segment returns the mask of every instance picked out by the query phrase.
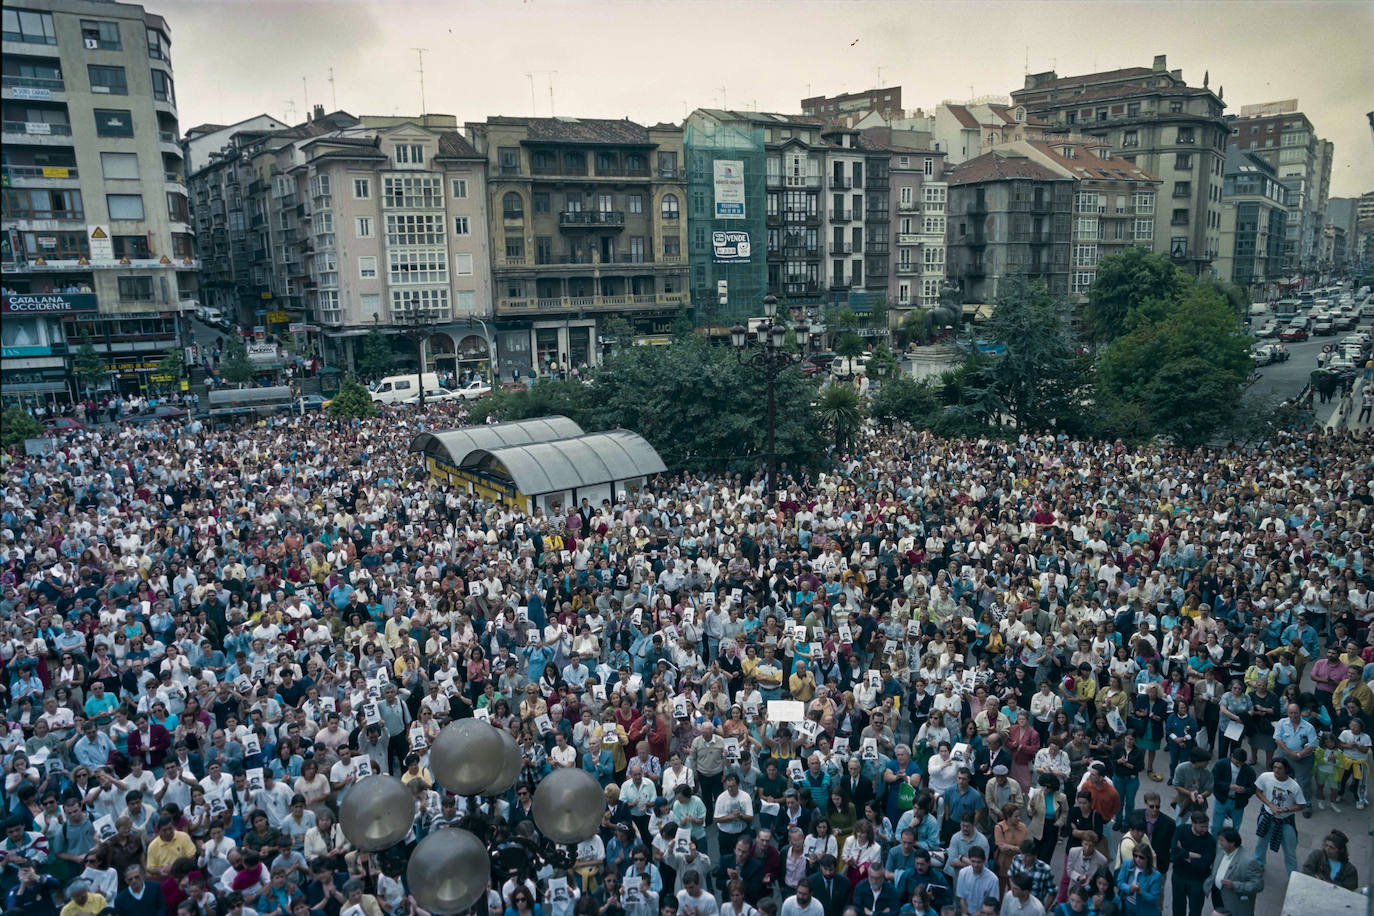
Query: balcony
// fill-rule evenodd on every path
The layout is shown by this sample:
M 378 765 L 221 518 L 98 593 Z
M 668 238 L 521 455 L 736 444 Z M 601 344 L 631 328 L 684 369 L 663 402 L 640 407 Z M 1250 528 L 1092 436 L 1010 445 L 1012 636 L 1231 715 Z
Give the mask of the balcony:
M 890 252 L 890 247 L 884 242 L 879 242 L 875 243 L 871 242 L 864 247 L 864 254 L 871 256 L 887 256 Z
M 783 257 L 787 259 L 802 260 L 818 260 L 822 257 L 819 247 L 810 247 L 784 246 L 782 253 Z
M 623 229 L 625 225 L 625 211 L 589 211 L 561 211 L 559 215 L 559 223 L 561 228 L 604 228 Z
M 847 190 L 852 189 L 854 185 L 852 179 L 839 176 L 831 176 L 828 181 L 828 187 L 833 190 Z
M 806 225 L 815 226 L 820 224 L 820 217 L 818 213 L 809 213 L 802 211 L 798 211 L 788 210 L 783 215 L 783 221 L 790 223 L 800 223 Z
M 770 188 L 801 188 L 816 189 L 820 188 L 822 182 L 820 176 L 799 176 L 775 174 L 767 174 L 766 179 L 766 186 Z
M 915 245 L 920 244 L 921 240 L 919 235 L 912 233 L 898 233 L 896 237 L 896 243 L 899 245 Z
M 25 145 L 54 146 L 72 146 L 70 125 L 41 122 L 5 121 L 2 125 L 6 143 L 21 143 Z
M 783 284 L 783 290 L 784 294 L 790 296 L 810 296 L 819 295 L 821 291 L 821 287 L 818 283 L 812 282 L 795 282 Z
M 851 286 L 851 282 L 841 278 L 833 278 L 829 284 L 829 289 L 833 292 L 839 292 L 849 290 Z
M 499 165 L 498 174 L 502 176 L 518 176 L 522 174 L 521 166 L 517 163 L 507 163 Z
M 689 296 L 685 293 L 660 293 L 656 294 L 609 296 L 573 296 L 498 298 L 496 302 L 497 315 L 522 314 L 544 314 L 599 311 L 650 310 L 676 308 L 687 305 Z
M 969 278 L 980 279 L 986 277 L 986 267 L 980 262 L 970 264 L 963 274 Z
M 921 205 L 917 202 L 911 201 L 913 202 L 899 202 L 897 206 L 898 212 L 907 213 L 919 213 L 921 210 Z
M 5 187 L 65 187 L 67 182 L 75 182 L 79 179 L 77 167 L 34 166 L 25 166 L 7 165 L 0 168 L 0 176 Z
M 900 275 L 914 275 L 920 273 L 920 265 L 913 262 L 899 262 L 896 266 L 896 272 Z
M 831 243 L 828 247 L 828 253 L 833 256 L 841 256 L 852 255 L 854 252 L 854 246 L 850 243 L 842 242 Z
M 0 79 L 0 89 L 3 89 L 3 97 L 7 99 L 34 101 L 53 101 L 55 93 L 65 93 L 65 83 L 62 78 L 42 77 L 28 77 L 12 75 L 3 75 Z
M 828 211 L 828 220 L 833 223 L 848 222 L 853 218 L 853 211 L 845 209 L 839 209 Z
M 865 178 L 864 185 L 866 189 L 873 189 L 880 190 L 888 188 L 890 183 L 888 174 L 875 175 L 870 172 Z

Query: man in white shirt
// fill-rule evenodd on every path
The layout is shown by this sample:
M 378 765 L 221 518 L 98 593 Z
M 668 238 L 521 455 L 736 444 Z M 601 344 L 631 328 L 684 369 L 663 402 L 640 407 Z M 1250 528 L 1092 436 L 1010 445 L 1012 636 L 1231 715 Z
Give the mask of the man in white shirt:
M 803 878 L 797 885 L 796 893 L 785 900 L 782 907 L 780 916 L 823 916 L 824 908 L 820 902 L 812 897 L 809 878 Z
M 714 806 L 714 818 L 722 837 L 721 842 L 723 847 L 727 840 L 733 845 L 733 840 L 739 837 L 749 826 L 753 817 L 753 806 L 751 797 L 739 791 L 739 778 L 733 773 L 727 773 L 724 778 L 725 791 L 718 796 Z
M 1002 899 L 999 916 L 1044 916 L 1045 911 L 1043 903 L 1031 893 L 1032 882 L 1030 876 L 1018 874 L 1010 878 L 1009 889 Z

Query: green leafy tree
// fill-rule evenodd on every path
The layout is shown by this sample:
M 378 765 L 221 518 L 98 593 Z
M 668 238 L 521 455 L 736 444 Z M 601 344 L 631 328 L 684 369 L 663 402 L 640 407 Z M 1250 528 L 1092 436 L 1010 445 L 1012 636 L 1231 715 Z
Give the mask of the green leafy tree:
M 156 370 L 156 374 L 169 377 L 170 381 L 163 383 L 173 387 L 186 376 L 186 366 L 182 351 L 178 346 L 167 349 L 159 362 Z
M 839 335 L 834 344 L 834 351 L 839 357 L 850 358 L 857 357 L 865 352 L 865 346 L 862 338 L 852 332 L 846 332 Z
M 927 379 L 920 382 L 901 376 L 884 382 L 872 398 L 870 404 L 870 413 L 879 422 L 889 426 L 895 422 L 905 422 L 920 426 L 928 425 L 940 412 L 942 408 L 933 385 Z
M 1130 247 L 1119 253 L 1102 259 L 1082 313 L 1085 327 L 1090 338 L 1098 342 L 1108 342 L 1129 332 L 1144 319 L 1161 317 L 1185 293 L 1190 279 L 1166 256 L 1151 253 L 1142 247 Z
M 1171 437 L 1181 445 L 1195 446 L 1224 431 L 1239 407 L 1253 364 L 1248 338 L 1225 297 L 1217 291 L 1202 286 L 1193 289 L 1164 318 L 1149 322 L 1113 342 L 1098 358 L 1097 371 L 1098 386 L 1109 398 L 1128 406 L 1145 420 L 1145 428 Z
M 17 406 L 12 406 L 4 410 L 0 424 L 3 428 L 3 434 L 0 438 L 5 449 L 22 446 L 25 440 L 40 437 L 43 431 L 41 426 L 28 412 Z
M 531 388 L 514 390 L 499 389 L 474 403 L 469 413 L 470 420 L 475 423 L 485 422 L 488 416 L 493 415 L 501 421 L 515 421 L 555 415 L 565 416 L 585 427 L 589 419 L 588 415 L 591 404 L 591 389 L 581 381 L 539 378 Z
M 905 343 L 909 344 L 914 343 L 925 344 L 928 340 L 928 317 L 929 313 L 927 309 L 916 307 L 907 312 L 903 317 L 900 328 Z
M 339 391 L 328 405 L 327 411 L 336 418 L 363 418 L 372 417 L 377 414 L 376 406 L 366 388 L 354 377 L 346 377 L 341 384 Z
M 225 349 L 225 355 L 221 363 L 220 372 L 224 379 L 235 385 L 243 385 L 252 379 L 254 372 L 254 368 L 248 356 L 246 345 L 240 335 L 234 334 L 229 336 Z
M 105 361 L 97 351 L 89 333 L 83 330 L 77 351 L 73 358 L 73 372 L 84 390 L 88 393 L 94 389 L 98 389 L 108 376 Z
M 986 407 L 996 405 L 998 413 L 1008 414 L 1020 429 L 1040 430 L 1057 426 L 1079 412 L 1087 371 L 1086 361 L 1078 356 L 1066 324 L 1067 308 L 1041 284 L 1017 283 L 1012 284 L 999 298 L 992 317 L 987 323 L 986 334 L 1004 350 L 974 374 L 974 387 L 981 390 L 975 398 Z
M 832 306 L 825 309 L 824 317 L 827 328 L 830 333 L 835 334 L 856 329 L 859 325 L 858 316 L 847 306 Z
M 658 451 L 670 469 L 720 470 L 726 468 L 752 471 L 762 466 L 766 452 L 766 392 L 764 379 L 757 370 L 739 365 L 731 349 L 692 335 L 661 347 L 628 347 L 611 355 L 598 371 L 590 388 L 584 429 L 626 428 L 642 434 Z M 781 373 L 776 382 L 776 449 L 780 463 L 803 464 L 816 454 L 817 420 L 809 405 L 815 396 L 815 387 L 794 368 Z
M 356 352 L 356 360 L 357 370 L 361 376 L 368 378 L 376 378 L 387 374 L 396 364 L 395 356 L 391 343 L 386 335 L 382 334 L 379 330 L 373 329 L 364 336 Z
M 868 373 L 870 377 L 882 379 L 884 384 L 897 377 L 900 367 L 898 360 L 886 343 L 880 342 L 875 346 L 868 364 Z
M 831 436 L 836 451 L 843 451 L 861 427 L 863 420 L 862 404 L 857 391 L 851 384 L 834 383 L 823 388 L 816 404 L 816 410 L 822 429 Z
M 1193 281 L 1194 286 L 1199 289 L 1213 292 L 1224 300 L 1234 315 L 1242 321 L 1247 320 L 1251 297 L 1247 288 L 1241 285 L 1213 278 L 1201 278 Z

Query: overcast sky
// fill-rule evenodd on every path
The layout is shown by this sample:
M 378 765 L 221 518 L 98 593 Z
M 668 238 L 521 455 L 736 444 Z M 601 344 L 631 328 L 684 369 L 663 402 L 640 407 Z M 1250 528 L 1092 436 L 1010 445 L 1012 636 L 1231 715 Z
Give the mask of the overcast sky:
M 1351 2 L 849 2 L 845 0 L 488 0 L 437 2 L 418 0 L 143 0 L 170 22 L 182 128 L 205 122 L 228 123 L 263 112 L 286 119 L 292 102 L 298 120 L 312 103 L 360 114 L 414 114 L 421 108 L 416 48 L 423 47 L 427 110 L 456 114 L 461 122 L 493 115 L 563 115 L 680 121 L 691 107 L 720 106 L 796 112 L 803 96 L 866 89 L 878 83 L 901 86 L 906 109 L 1021 88 L 1025 73 L 1055 69 L 1061 76 L 1149 64 L 1159 52 L 1195 86 L 1206 71 L 1234 114 L 1245 104 L 1296 98 L 1321 135 L 1335 142 L 1331 195 L 1353 196 L 1374 188 L 1374 143 L 1365 113 L 1374 107 L 1374 61 L 1365 44 L 1374 27 L 1374 2 Z

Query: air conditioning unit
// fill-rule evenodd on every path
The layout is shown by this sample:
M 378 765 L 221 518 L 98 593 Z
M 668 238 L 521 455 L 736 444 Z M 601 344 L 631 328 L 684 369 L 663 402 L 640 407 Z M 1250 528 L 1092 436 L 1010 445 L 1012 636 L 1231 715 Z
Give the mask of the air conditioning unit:
M 85 48 L 88 50 L 94 50 L 98 49 L 99 45 L 98 39 L 89 37 L 83 39 Z

